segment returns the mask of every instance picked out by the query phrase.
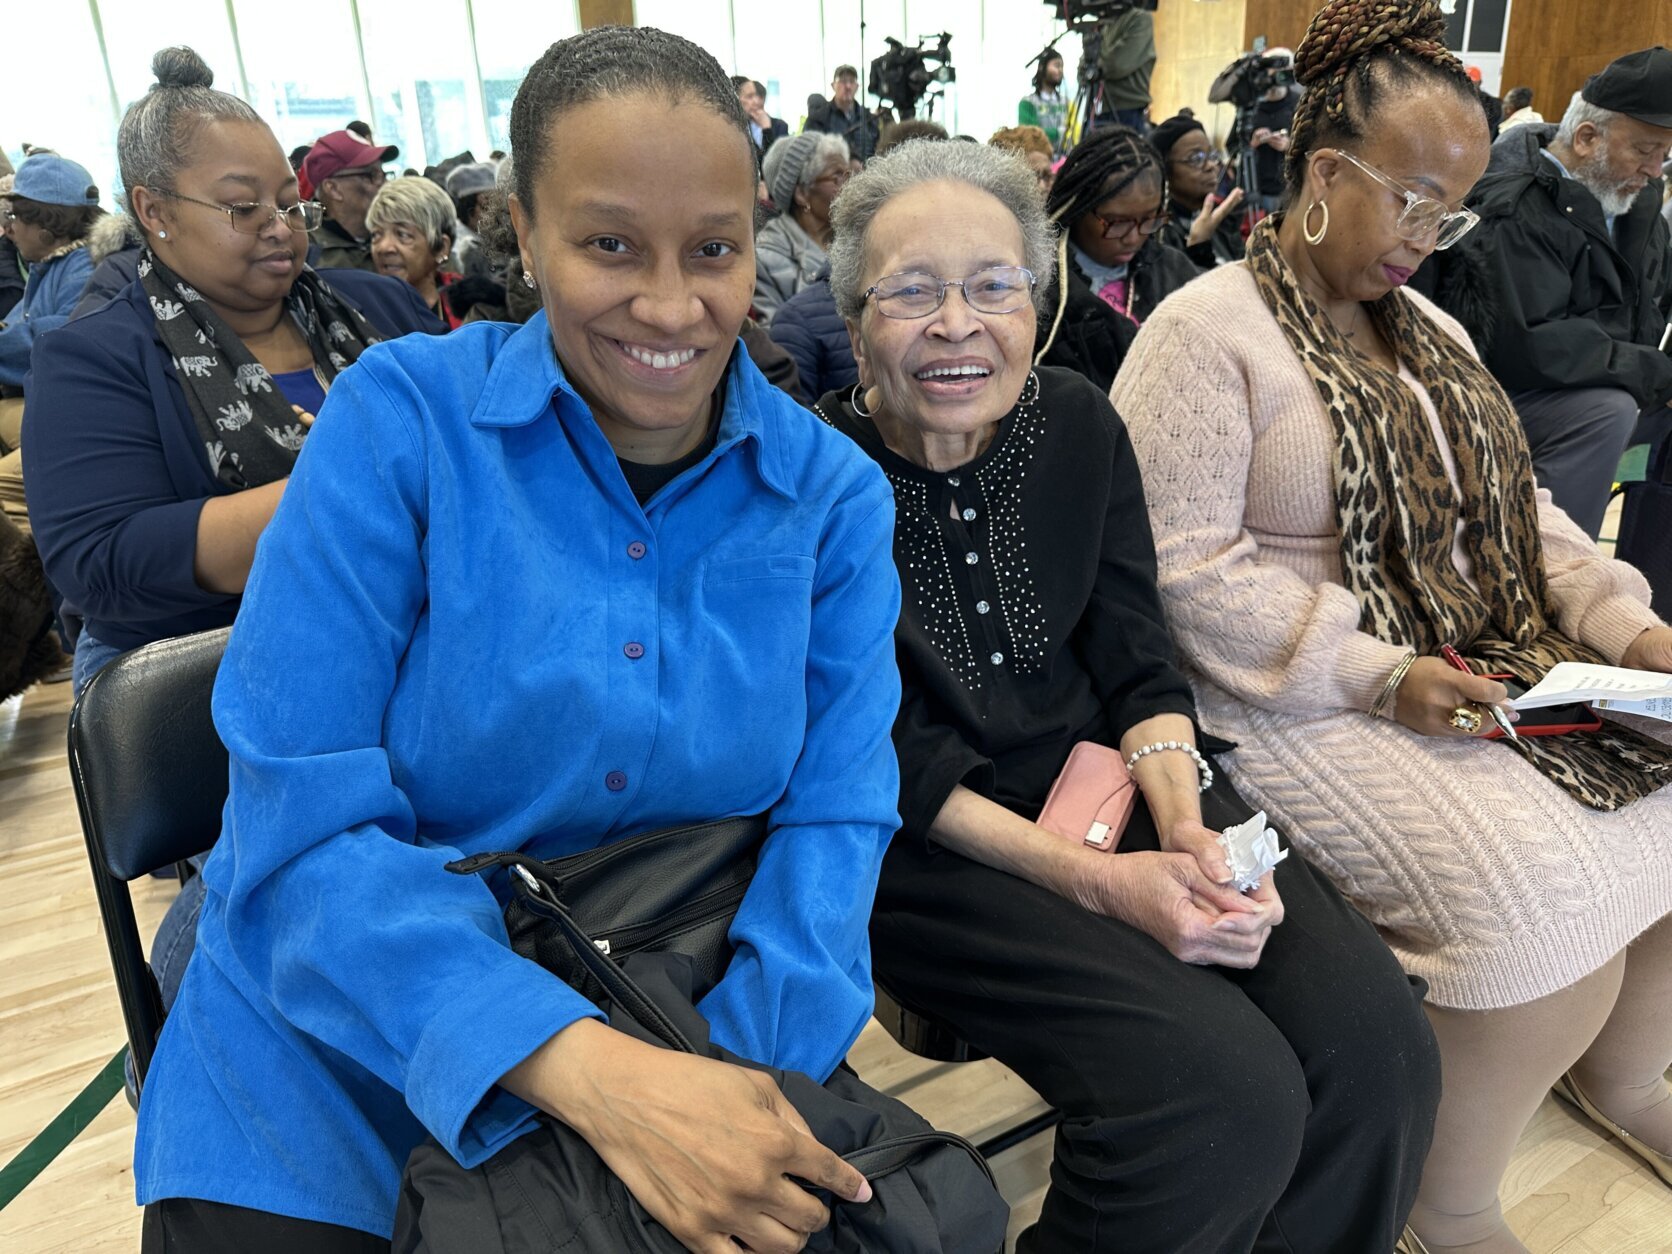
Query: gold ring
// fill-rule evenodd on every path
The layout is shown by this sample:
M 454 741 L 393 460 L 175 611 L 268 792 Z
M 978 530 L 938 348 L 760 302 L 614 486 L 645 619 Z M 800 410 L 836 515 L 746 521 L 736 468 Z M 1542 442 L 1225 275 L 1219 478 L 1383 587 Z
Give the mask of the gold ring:
M 1478 711 L 1467 705 L 1457 707 L 1452 711 L 1448 721 L 1450 726 L 1469 735 L 1476 735 L 1482 728 L 1482 716 Z

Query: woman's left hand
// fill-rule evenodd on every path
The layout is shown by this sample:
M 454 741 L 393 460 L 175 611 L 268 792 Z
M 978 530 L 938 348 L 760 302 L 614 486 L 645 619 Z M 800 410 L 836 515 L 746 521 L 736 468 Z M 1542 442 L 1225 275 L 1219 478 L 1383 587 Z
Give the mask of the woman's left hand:
M 1177 820 L 1161 838 L 1160 843 L 1164 852 L 1187 853 L 1195 858 L 1204 876 L 1215 883 L 1230 885 L 1231 873 L 1217 834 L 1198 822 L 1190 820 Z M 1276 889 L 1273 874 L 1268 873 L 1255 889 L 1243 896 L 1269 916 L 1265 922 L 1268 929 L 1282 923 L 1285 909 Z
M 1621 659 L 1620 664 L 1623 668 L 1672 673 L 1672 627 L 1658 627 L 1643 631 L 1628 647 Z

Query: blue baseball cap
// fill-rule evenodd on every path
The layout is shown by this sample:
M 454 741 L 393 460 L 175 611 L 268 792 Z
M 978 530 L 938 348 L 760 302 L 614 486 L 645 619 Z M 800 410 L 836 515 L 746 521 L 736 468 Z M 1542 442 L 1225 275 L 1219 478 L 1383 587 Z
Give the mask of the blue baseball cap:
M 46 204 L 74 207 L 98 206 L 99 192 L 89 171 L 79 164 L 56 154 L 36 154 L 25 160 L 17 169 L 11 194 Z

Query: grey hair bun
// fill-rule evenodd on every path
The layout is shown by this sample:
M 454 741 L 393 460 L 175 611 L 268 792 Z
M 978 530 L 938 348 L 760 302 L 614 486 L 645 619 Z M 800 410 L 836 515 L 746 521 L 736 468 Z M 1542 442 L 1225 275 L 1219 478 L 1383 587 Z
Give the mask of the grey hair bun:
M 181 45 L 160 50 L 153 57 L 151 67 L 156 80 L 151 90 L 174 88 L 212 87 L 214 79 L 213 71 L 193 49 Z

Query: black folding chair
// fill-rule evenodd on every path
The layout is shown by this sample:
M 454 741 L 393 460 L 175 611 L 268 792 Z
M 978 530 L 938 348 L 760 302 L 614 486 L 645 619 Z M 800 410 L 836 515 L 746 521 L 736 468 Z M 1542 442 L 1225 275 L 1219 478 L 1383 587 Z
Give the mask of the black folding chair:
M 153 643 L 120 656 L 95 675 L 74 704 L 68 730 L 69 762 L 96 892 L 128 1035 L 136 1085 L 142 1087 L 164 1018 L 159 989 L 144 956 L 129 889 L 130 882 L 208 850 L 218 838 L 228 787 L 228 755 L 212 723 L 210 695 L 231 628 Z
M 932 1061 L 958 1063 L 979 1061 L 988 1057 L 958 1036 L 954 1030 L 937 1019 L 902 1005 L 881 987 L 877 986 L 874 1016 L 893 1039 L 910 1053 Z M 979 1151 L 987 1160 L 1060 1123 L 1060 1111 L 1048 1109 L 994 1132 L 976 1145 Z

